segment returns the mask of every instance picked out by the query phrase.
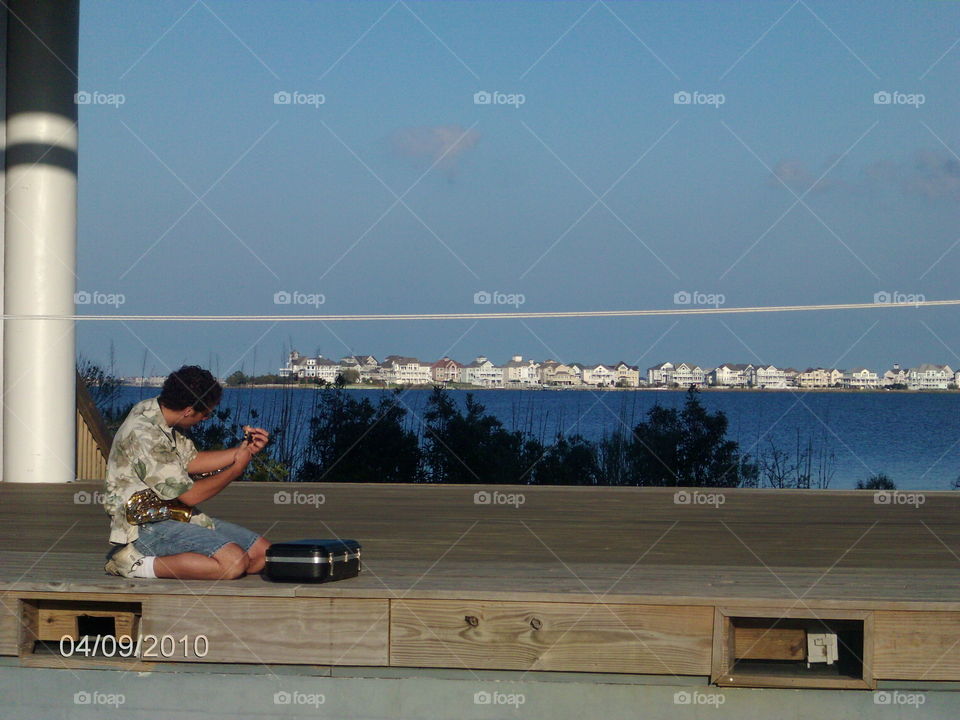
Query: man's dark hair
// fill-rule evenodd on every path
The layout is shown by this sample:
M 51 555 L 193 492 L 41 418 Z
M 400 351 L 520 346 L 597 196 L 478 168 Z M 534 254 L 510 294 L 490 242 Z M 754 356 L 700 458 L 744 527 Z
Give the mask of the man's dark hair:
M 169 375 L 164 383 L 158 400 L 160 404 L 172 410 L 183 410 L 190 406 L 200 412 L 208 412 L 215 408 L 221 399 L 222 387 L 210 372 L 198 366 L 184 366 Z

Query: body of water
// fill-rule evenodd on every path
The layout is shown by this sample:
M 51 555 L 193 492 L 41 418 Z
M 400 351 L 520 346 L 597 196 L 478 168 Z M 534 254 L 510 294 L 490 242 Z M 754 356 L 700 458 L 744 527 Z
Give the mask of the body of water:
M 852 489 L 858 481 L 880 472 L 887 474 L 900 489 L 948 490 L 960 474 L 960 393 L 708 391 L 699 394 L 702 404 L 710 411 L 723 410 L 729 421 L 728 437 L 739 442 L 741 449 L 755 456 L 774 447 L 794 455 L 798 441 L 805 447 L 810 441 L 817 456 L 830 458 L 826 463 L 833 472 L 831 489 Z M 626 432 L 642 419 L 653 404 L 681 408 L 686 393 L 671 391 L 605 392 L 577 391 L 521 391 L 491 390 L 474 392 L 476 398 L 509 429 L 526 431 L 548 443 L 559 433 L 581 435 L 593 441 L 620 429 Z M 239 422 L 261 425 L 270 431 L 281 422 L 281 408 L 287 404 L 287 418 L 308 420 L 318 391 L 303 389 L 227 388 L 221 406 L 232 408 Z M 401 403 L 407 410 L 411 429 L 419 430 L 430 390 L 407 390 L 401 394 Z M 158 388 L 122 387 L 117 406 L 160 394 Z M 354 397 L 368 397 L 374 403 L 385 390 L 347 390 Z M 450 390 L 451 395 L 462 405 L 468 391 Z M 251 420 L 251 408 L 257 411 L 258 419 Z

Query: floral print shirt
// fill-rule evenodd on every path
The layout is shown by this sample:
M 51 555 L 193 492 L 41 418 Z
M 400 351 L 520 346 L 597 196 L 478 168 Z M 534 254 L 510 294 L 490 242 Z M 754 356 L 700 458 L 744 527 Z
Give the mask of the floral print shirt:
M 112 516 L 110 542 L 124 544 L 134 541 L 139 537 L 138 527 L 127 522 L 125 512 L 125 503 L 134 493 L 149 488 L 164 500 L 176 498 L 191 488 L 193 483 L 187 472 L 187 466 L 198 454 L 193 441 L 181 432 L 167 425 L 158 402 L 158 397 L 138 402 L 131 410 L 117 432 L 108 459 L 106 477 L 106 490 L 103 502 L 106 512 Z M 197 512 L 189 522 L 213 529 L 213 520 L 203 513 Z

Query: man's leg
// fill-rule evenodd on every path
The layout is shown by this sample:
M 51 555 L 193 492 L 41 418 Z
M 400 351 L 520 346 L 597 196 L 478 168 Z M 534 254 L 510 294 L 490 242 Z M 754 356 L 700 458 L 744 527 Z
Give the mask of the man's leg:
M 265 564 L 265 553 L 270 544 L 266 539 L 247 529 L 227 522 L 215 520 L 216 530 L 192 524 L 169 520 L 145 525 L 140 528 L 140 538 L 128 547 L 134 551 L 125 555 L 117 553 L 111 567 L 104 568 L 110 573 L 130 577 L 150 577 L 209 580 L 236 579 L 247 573 L 259 573 Z M 143 555 L 151 556 L 146 571 L 135 569 Z
M 264 537 L 244 527 L 214 517 L 216 531 L 219 536 L 224 537 L 242 548 L 246 548 L 246 553 L 249 558 L 246 574 L 255 574 L 261 572 L 265 564 L 265 554 L 271 543 Z
M 265 564 L 265 554 L 267 549 L 272 544 L 267 539 L 261 536 L 254 543 L 247 551 L 249 562 L 246 572 L 250 574 L 260 573 L 263 569 Z
M 235 579 L 245 575 L 251 563 L 251 558 L 241 547 L 232 542 L 226 544 L 210 557 L 197 553 L 190 552 L 158 557 L 154 562 L 154 570 L 158 578 L 170 578 L 208 580 Z M 260 570 L 251 570 L 252 573 Z M 254 547 L 263 539 L 261 538 Z M 261 569 L 263 563 L 261 558 Z

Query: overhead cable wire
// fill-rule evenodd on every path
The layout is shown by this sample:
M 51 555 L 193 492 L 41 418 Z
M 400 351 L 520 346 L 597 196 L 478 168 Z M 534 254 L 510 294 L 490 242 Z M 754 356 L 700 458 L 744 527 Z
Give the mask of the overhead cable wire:
M 133 314 L 43 315 L 3 314 L 3 320 L 115 321 L 120 322 L 146 321 L 151 322 L 346 322 L 447 320 L 562 319 L 713 315 L 883 309 L 906 309 L 960 305 L 960 299 L 907 302 L 884 302 L 808 305 L 740 307 L 690 307 L 661 309 L 522 312 L 518 310 L 497 312 L 456 313 L 370 314 L 301 314 L 279 315 L 140 315 Z

